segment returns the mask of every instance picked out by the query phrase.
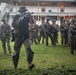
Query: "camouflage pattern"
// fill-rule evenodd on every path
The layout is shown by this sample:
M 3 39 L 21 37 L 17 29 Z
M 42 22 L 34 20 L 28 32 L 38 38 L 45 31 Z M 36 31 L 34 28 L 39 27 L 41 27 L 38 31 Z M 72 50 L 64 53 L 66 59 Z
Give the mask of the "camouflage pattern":
M 68 45 L 68 31 L 69 25 L 68 27 L 68 22 L 66 21 L 67 22 L 63 22 L 60 26 L 61 38 L 61 44 L 64 45 Z
M 28 13 L 26 11 L 24 11 L 25 10 L 23 6 L 22 9 L 20 8 L 21 11 L 21 14 L 20 17 L 17 17 L 17 19 L 16 20 L 13 20 L 12 26 L 15 29 L 15 41 L 14 42 L 16 43 L 14 44 L 14 50 L 15 50 L 15 52 L 12 58 L 13 59 L 14 68 L 17 68 L 17 65 L 18 65 L 19 55 L 20 54 L 20 49 L 23 43 L 26 49 L 26 53 L 27 53 L 27 62 L 28 62 L 28 64 L 31 64 L 33 60 L 33 54 L 35 53 L 32 50 L 30 46 L 30 41 L 29 41 L 30 37 L 29 37 L 29 34 L 30 32 L 29 32 L 29 23 L 34 23 L 33 19 L 31 15 L 29 12 Z M 22 11 L 23 10 L 23 11 Z
M 68 31 L 69 27 L 68 22 L 65 22 L 65 32 L 64 33 L 65 45 L 68 45 Z
M 58 35 L 59 27 L 56 23 L 56 21 L 52 22 L 52 30 L 53 42 L 55 46 L 57 42 L 58 44 Z
M 46 46 L 48 46 L 48 38 L 49 36 L 52 44 L 53 46 L 53 38 L 51 33 L 53 32 L 51 32 L 52 28 L 51 23 L 50 25 L 48 18 L 47 21 L 44 25 L 45 27 L 45 34 L 46 38 L 45 36 L 46 42 Z
M 71 39 L 69 39 L 71 51 L 71 54 L 74 54 L 74 50 L 76 50 L 76 20 L 73 19 L 71 25 L 69 27 L 69 32 L 70 36 L 68 37 Z
M 39 30 L 39 33 L 38 44 L 40 43 L 42 37 L 42 44 L 44 44 L 45 35 L 45 31 L 44 28 L 45 30 L 43 22 L 39 27 L 38 32 Z
M 7 53 L 6 48 L 6 44 L 7 42 L 7 46 L 8 48 L 10 54 L 11 52 L 10 42 L 11 34 L 11 29 L 10 24 L 9 26 L 6 22 L 5 24 L 1 25 L 1 40 L 3 48 L 5 55 Z
M 61 36 L 61 43 L 63 46 L 64 42 L 64 33 L 65 29 L 64 24 L 63 22 L 60 26 L 60 30 Z
M 34 41 L 36 45 L 37 43 L 37 33 L 36 24 L 32 24 L 30 27 L 30 38 L 33 44 Z

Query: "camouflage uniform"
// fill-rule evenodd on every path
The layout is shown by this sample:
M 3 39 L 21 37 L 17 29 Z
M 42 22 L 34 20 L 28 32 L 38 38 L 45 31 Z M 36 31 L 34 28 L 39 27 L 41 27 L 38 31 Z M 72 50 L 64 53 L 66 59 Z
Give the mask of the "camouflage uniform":
M 63 46 L 64 42 L 64 29 L 65 31 L 64 27 L 64 23 L 63 22 L 60 26 L 60 30 L 61 36 L 61 43 Z
M 39 34 L 38 45 L 40 42 L 42 36 L 42 44 L 44 44 L 45 33 L 44 28 L 44 24 L 43 24 L 39 26 Z
M 70 42 L 71 54 L 74 54 L 74 50 L 76 50 L 76 20 L 74 20 L 76 19 L 72 20 L 72 22 L 70 26 L 69 25 L 69 30 L 70 38 L 69 36 L 70 40 L 69 39 Z
M 11 33 L 11 29 L 10 25 L 7 24 L 7 23 L 3 23 L 5 24 L 1 25 L 1 40 L 3 48 L 5 55 L 7 53 L 6 50 L 6 44 L 7 42 L 7 46 L 10 54 L 11 52 L 12 54 L 10 44 Z M 5 22 L 5 20 L 1 20 L 4 22 Z
M 61 38 L 61 44 L 63 45 L 67 45 L 68 43 L 68 27 L 69 29 L 67 21 L 66 23 L 64 23 L 66 22 L 62 23 L 62 25 L 60 25 Z
M 48 37 L 50 37 L 52 45 L 53 45 L 53 38 L 51 33 L 53 32 L 51 32 L 52 28 L 51 24 L 49 23 L 49 19 L 46 20 L 48 21 L 44 24 L 45 28 L 45 34 L 46 42 L 46 46 L 48 46 Z
M 34 24 L 30 26 L 30 39 L 32 40 L 32 44 L 34 41 L 36 45 L 37 43 L 37 37 L 36 39 L 37 35 L 37 32 L 36 25 Z
M 34 66 L 34 64 L 32 64 L 34 53 L 31 48 L 30 46 L 29 33 L 29 23 L 34 23 L 34 22 L 30 13 L 25 11 L 27 11 L 27 9 L 26 8 L 22 6 L 22 7 L 19 8 L 19 12 L 21 13 L 20 17 L 18 17 L 14 22 L 13 20 L 12 26 L 15 30 L 15 39 L 14 43 L 15 41 L 14 48 L 15 52 L 12 58 L 13 60 L 14 67 L 16 70 L 18 63 L 20 51 L 20 49 L 21 47 L 23 43 L 26 49 L 27 59 L 27 60 L 29 68 L 30 69 L 32 69 Z M 16 16 L 15 15 L 15 17 L 16 17 Z
M 54 45 L 56 45 L 57 42 L 58 44 L 58 39 L 57 41 L 58 37 L 59 26 L 55 23 L 53 23 L 57 21 L 56 20 L 52 20 L 53 24 L 52 22 L 52 33 Z
M 68 26 L 68 22 L 66 22 L 65 25 L 65 32 L 64 33 L 65 45 L 68 45 L 68 31 L 69 27 Z

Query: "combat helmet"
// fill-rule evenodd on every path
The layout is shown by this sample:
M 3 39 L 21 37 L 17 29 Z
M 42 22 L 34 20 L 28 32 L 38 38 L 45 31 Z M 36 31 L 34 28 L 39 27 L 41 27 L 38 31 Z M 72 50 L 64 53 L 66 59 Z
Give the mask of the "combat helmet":
M 21 12 L 28 11 L 25 6 L 21 6 L 21 8 L 20 6 L 18 12 Z

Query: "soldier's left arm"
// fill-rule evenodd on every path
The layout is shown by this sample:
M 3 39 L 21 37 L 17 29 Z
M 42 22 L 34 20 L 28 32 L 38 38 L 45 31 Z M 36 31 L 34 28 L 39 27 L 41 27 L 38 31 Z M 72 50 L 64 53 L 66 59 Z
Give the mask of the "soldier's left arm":
M 34 24 L 34 19 L 32 17 L 31 13 L 27 12 L 29 13 L 27 13 L 29 18 L 29 23 Z

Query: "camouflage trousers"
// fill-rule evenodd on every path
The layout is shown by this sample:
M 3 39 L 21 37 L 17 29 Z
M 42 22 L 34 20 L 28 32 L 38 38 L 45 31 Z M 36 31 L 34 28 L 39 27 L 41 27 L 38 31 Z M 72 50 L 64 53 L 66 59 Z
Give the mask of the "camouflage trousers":
M 23 44 L 24 44 L 26 51 L 27 57 L 27 61 L 29 64 L 33 61 L 33 57 L 34 53 L 31 49 L 30 47 L 31 43 L 29 39 L 19 38 L 15 38 L 14 50 L 15 50 L 13 57 L 12 56 L 14 67 L 17 68 L 19 57 L 20 53 L 20 49 L 22 45 Z
M 6 48 L 6 43 L 7 45 L 9 53 L 11 53 L 10 41 L 10 38 L 8 37 L 1 37 L 1 40 L 3 48 L 5 55 L 7 53 Z
M 52 33 L 48 34 L 47 32 L 45 37 L 46 41 L 46 46 L 48 46 L 49 36 L 52 44 L 53 46 L 54 44 Z
M 52 33 L 53 39 L 53 45 L 57 45 L 55 44 L 58 43 L 58 39 L 57 41 L 58 37 L 58 33 Z
M 74 54 L 74 52 L 76 49 L 76 36 L 71 36 L 70 45 L 71 50 L 71 54 Z
M 36 32 L 30 32 L 30 38 L 33 44 L 34 41 L 36 45 L 37 43 L 37 39 Z
M 64 34 L 61 34 L 61 44 L 63 45 L 67 45 L 68 43 L 68 35 Z
M 40 33 L 39 37 L 38 38 L 38 45 L 40 42 L 42 37 L 42 44 L 44 44 L 45 34 L 44 33 Z

